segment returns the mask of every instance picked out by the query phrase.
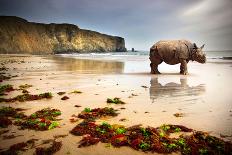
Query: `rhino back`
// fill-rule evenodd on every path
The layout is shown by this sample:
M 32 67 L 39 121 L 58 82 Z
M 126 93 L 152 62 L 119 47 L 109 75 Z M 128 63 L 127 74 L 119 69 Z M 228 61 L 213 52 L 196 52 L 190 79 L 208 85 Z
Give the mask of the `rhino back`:
M 191 44 L 191 42 L 187 40 L 164 40 L 157 42 L 153 47 L 153 48 L 157 48 L 157 51 L 160 56 L 166 63 L 173 64 L 178 63 L 179 58 L 187 59 L 188 57 L 188 49 L 186 45 Z

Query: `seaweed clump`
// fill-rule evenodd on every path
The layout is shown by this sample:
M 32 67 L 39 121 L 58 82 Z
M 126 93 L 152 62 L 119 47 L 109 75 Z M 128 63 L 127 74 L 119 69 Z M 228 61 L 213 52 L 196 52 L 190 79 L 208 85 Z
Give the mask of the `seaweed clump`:
M 5 73 L 0 73 L 0 82 L 3 82 L 4 80 L 8 80 L 12 78 L 14 76 L 7 75 L 9 76 L 5 75 L 2 75 Z
M 166 154 L 166 153 L 181 152 L 181 154 L 195 154 L 199 155 L 204 154 L 230 154 L 232 150 L 232 143 L 226 142 L 219 138 L 211 136 L 207 133 L 199 132 L 181 125 L 175 125 L 165 124 L 159 127 L 147 127 L 145 128 L 140 125 L 130 126 L 132 127 L 126 127 L 122 125 L 116 124 L 112 125 L 104 121 L 102 124 L 96 124 L 94 120 L 103 116 L 100 111 L 100 108 L 92 109 L 86 108 L 77 117 L 84 119 L 83 122 L 80 123 L 71 130 L 70 133 L 77 136 L 83 136 L 82 140 L 79 143 L 78 147 L 84 147 L 96 144 L 100 142 L 109 144 L 115 147 L 127 146 L 132 148 L 136 150 L 147 152 L 154 152 Z M 181 133 L 181 135 L 175 138 L 169 136 L 173 133 Z M 115 114 L 109 116 L 116 116 Z
M 75 90 L 70 93 L 77 94 L 81 94 L 82 92 L 78 90 Z
M 3 155 L 16 155 L 22 152 L 23 151 L 34 148 L 36 147 L 35 142 L 39 140 L 37 139 L 31 139 L 25 142 L 22 142 L 14 144 L 15 145 L 10 146 L 10 148 L 4 151 L 1 151 L 0 154 Z M 62 142 L 58 142 L 54 140 L 56 139 L 48 139 L 50 140 L 46 140 L 41 144 L 45 144 L 52 143 L 49 147 L 37 147 L 35 153 L 37 155 L 49 155 L 53 154 L 57 152 L 61 149 L 62 145 Z M 40 143 L 39 145 L 41 145 Z
M 26 89 L 32 87 L 32 85 L 26 84 L 22 85 L 20 85 L 19 88 L 22 89 Z
M 121 104 L 125 104 L 125 102 L 120 100 L 120 98 L 116 97 L 112 99 L 111 98 L 107 98 L 107 103 Z
M 6 127 L 9 125 L 13 124 L 21 127 L 21 129 L 25 129 L 42 130 L 49 130 L 55 128 L 59 126 L 59 123 L 56 118 L 57 116 L 61 115 L 61 111 L 57 109 L 46 108 L 41 110 L 37 111 L 29 116 L 27 116 L 23 113 L 20 111 L 24 110 L 24 109 L 8 107 L 2 107 L 0 110 L 0 127 Z
M 5 95 L 6 92 L 10 92 L 15 90 L 12 85 L 8 84 L 4 85 L 0 85 L 0 95 Z
M 223 141 L 222 139 L 212 136 L 205 132 L 199 131 L 194 131 L 194 133 L 192 135 L 181 138 L 186 142 L 186 144 L 181 144 L 181 147 L 184 148 L 184 149 L 181 150 L 183 154 L 189 153 L 185 150 L 191 152 L 191 154 L 201 154 L 199 155 L 208 154 L 231 154 L 232 150 L 232 144 L 229 142 Z M 189 150 L 185 149 L 185 147 L 186 146 L 184 145 L 189 146 L 190 149 Z
M 26 148 L 33 148 L 35 145 L 35 141 L 39 140 L 37 139 L 31 139 L 25 142 L 22 142 L 11 145 L 10 148 L 4 151 L 0 152 L 1 155 L 15 155 L 19 154 L 19 151 L 24 151 L 28 149 Z
M 60 99 L 62 100 L 66 100 L 70 98 L 68 96 L 64 96 Z
M 173 114 L 175 117 L 183 117 L 185 115 L 182 113 L 177 113 Z
M 26 129 L 41 130 L 41 131 L 46 130 L 50 130 L 59 126 L 59 121 L 58 123 L 56 117 L 60 115 L 61 115 L 61 111 L 57 109 L 46 108 L 41 110 L 40 110 L 32 114 L 24 119 L 19 120 L 18 118 L 17 122 L 16 120 L 14 124 L 20 126 L 22 130 L 23 129 Z
M 62 142 L 58 142 L 54 140 L 53 141 L 51 146 L 46 148 L 44 147 L 40 147 L 36 148 L 36 153 L 35 151 L 36 155 L 49 155 L 53 154 L 57 152 L 61 149 L 62 145 Z
M 71 133 L 78 136 L 83 136 L 82 140 L 79 143 L 79 147 L 84 147 L 96 144 L 99 142 L 108 143 L 113 146 L 118 147 L 124 146 L 128 146 L 136 150 L 140 150 L 146 152 L 151 151 L 149 152 L 166 153 L 180 152 L 183 154 L 230 154 L 232 150 L 232 144 L 216 137 L 210 135 L 206 133 L 195 131 L 184 126 L 176 125 L 165 125 L 171 127 L 168 129 L 161 126 L 156 128 L 150 127 L 145 128 L 140 125 L 133 126 L 127 128 L 121 125 L 111 125 L 105 122 L 100 125 L 90 121 L 84 121 L 79 124 L 73 129 L 72 129 Z M 171 138 L 169 135 L 174 132 L 191 133 L 190 135 L 182 135 L 177 138 Z
M 9 118 L 5 117 L 0 117 L 0 126 L 1 128 L 5 128 L 12 124 L 12 122 Z
M 63 95 L 67 92 L 60 92 L 56 93 L 59 95 Z
M 1 107 L 0 110 L 0 127 L 4 128 L 10 126 L 8 125 L 12 125 L 12 120 L 9 118 L 14 118 L 18 119 L 20 118 L 24 118 L 27 116 L 25 115 L 21 112 L 24 109 L 16 108 L 17 109 L 10 107 Z
M 118 115 L 117 110 L 113 109 L 114 108 L 105 107 L 103 108 L 96 108 L 94 109 L 86 108 L 78 115 L 78 119 L 79 118 L 87 120 L 93 120 L 98 119 L 102 117 L 111 116 L 113 117 Z
M 19 95 L 15 97 L 7 99 L 5 98 L 0 98 L 0 102 L 13 102 L 17 101 L 22 102 L 27 101 L 40 100 L 45 98 L 48 99 L 52 98 L 52 93 L 49 92 L 43 93 L 36 95 L 38 94 L 34 95 L 26 93 L 21 95 Z
M 163 125 L 159 127 L 159 129 L 164 131 L 165 133 L 169 135 L 169 134 L 173 133 L 182 132 L 191 132 L 194 130 L 189 128 L 188 128 L 182 125 L 169 125 L 163 124 Z
M 12 107 L 1 107 L 0 110 L 0 117 L 4 116 L 9 117 L 9 116 L 12 117 L 16 117 L 16 115 L 19 111 L 23 111 L 24 110 L 20 108 L 16 108 L 16 109 Z
M 175 143 L 175 139 L 173 139 L 169 138 L 167 133 L 163 131 L 158 128 L 149 127 L 145 128 L 141 127 L 141 125 L 132 126 L 127 128 L 121 125 L 111 125 L 105 122 L 99 125 L 94 123 L 95 122 L 87 121 L 83 121 L 83 122 L 79 124 L 73 129 L 72 129 L 71 133 L 78 136 L 84 136 L 82 140 L 80 141 L 79 146 L 79 147 L 83 147 L 95 144 L 99 142 L 105 143 L 109 143 L 114 146 L 116 147 L 125 146 L 129 146 L 137 150 L 148 151 L 150 151 L 162 153 L 169 153 L 178 150 L 178 146 Z M 184 127 L 183 131 L 188 128 Z M 175 148 L 171 145 L 176 145 L 176 147 Z M 168 146 L 164 145 L 167 143 Z M 171 144 L 170 146 L 168 145 Z

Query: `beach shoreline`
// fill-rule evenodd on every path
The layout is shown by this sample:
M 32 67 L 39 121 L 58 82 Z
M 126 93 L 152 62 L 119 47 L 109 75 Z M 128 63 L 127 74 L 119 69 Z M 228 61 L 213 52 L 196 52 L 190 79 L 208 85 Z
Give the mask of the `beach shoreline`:
M 30 93 L 35 94 L 49 92 L 53 93 L 53 98 L 48 100 L 33 101 L 9 103 L 0 103 L 3 106 L 10 106 L 18 108 L 26 108 L 25 114 L 29 115 L 37 110 L 48 107 L 56 108 L 62 111 L 60 127 L 49 131 L 18 130 L 14 125 L 9 127 L 10 132 L 15 132 L 16 135 L 25 135 L 10 139 L 4 140 L 1 134 L 1 149 L 7 148 L 11 145 L 31 138 L 48 139 L 58 134 L 68 134 L 68 136 L 62 139 L 64 145 L 57 154 L 75 153 L 82 154 L 108 154 L 146 154 L 140 151 L 136 151 L 129 148 L 105 148 L 104 144 L 100 144 L 84 148 L 77 148 L 77 144 L 81 138 L 68 133 L 75 125 L 69 121 L 72 115 L 80 113 L 85 108 L 112 107 L 119 110 L 119 116 L 112 118 L 100 119 L 98 123 L 106 121 L 112 124 L 121 124 L 126 126 L 130 126 L 138 124 L 145 126 L 150 126 L 157 127 L 163 124 L 177 124 L 186 126 L 195 130 L 209 132 L 213 135 L 220 137 L 220 135 L 230 135 L 224 139 L 231 142 L 232 138 L 232 104 L 231 89 L 232 82 L 230 78 L 232 74 L 232 61 L 211 62 L 204 64 L 199 64 L 195 62 L 188 63 L 189 71 L 189 76 L 179 75 L 179 65 L 170 66 L 165 64 L 160 65 L 161 75 L 153 75 L 149 74 L 150 69 L 149 65 L 148 56 L 139 57 L 121 58 L 110 60 L 106 58 L 102 59 L 98 59 L 68 58 L 60 56 L 1 55 L 0 62 L 7 69 L 4 71 L 7 75 L 16 76 L 4 81 L 1 84 L 10 84 L 16 87 L 25 84 L 29 84 L 33 86 L 27 89 Z M 127 103 L 123 105 L 110 105 L 106 103 L 107 98 L 113 98 L 118 97 Z M 61 100 L 61 96 L 56 93 L 64 91 L 69 98 L 68 100 Z M 14 97 L 21 92 L 11 92 L 3 98 Z M 84 93 L 78 94 L 69 94 L 75 90 L 79 90 Z M 183 117 L 175 117 L 174 113 L 183 113 Z M 31 154 L 33 150 L 29 150 L 24 154 Z M 80 108 L 73 107 L 80 104 Z M 120 121 L 120 119 L 126 119 L 126 121 Z M 120 108 L 126 108 L 121 111 Z

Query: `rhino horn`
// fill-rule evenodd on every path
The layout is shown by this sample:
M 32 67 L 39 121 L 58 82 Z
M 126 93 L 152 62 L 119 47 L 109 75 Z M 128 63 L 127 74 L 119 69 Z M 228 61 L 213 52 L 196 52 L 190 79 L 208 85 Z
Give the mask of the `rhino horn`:
M 197 48 L 197 47 L 196 43 L 193 43 L 193 46 L 196 50 Z
M 205 45 L 204 43 L 200 48 L 203 49 Z

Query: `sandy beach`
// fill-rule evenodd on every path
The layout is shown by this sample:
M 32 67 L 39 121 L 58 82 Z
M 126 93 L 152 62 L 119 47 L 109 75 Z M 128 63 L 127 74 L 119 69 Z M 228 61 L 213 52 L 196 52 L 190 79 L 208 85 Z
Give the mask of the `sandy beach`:
M 7 129 L 10 131 L 0 135 L 0 149 L 7 149 L 13 144 L 34 138 L 40 141 L 48 139 L 52 139 L 54 135 L 58 135 L 67 134 L 68 136 L 57 139 L 63 143 L 61 150 L 55 154 L 77 154 L 82 155 L 93 154 L 97 155 L 108 154 L 116 155 L 137 154 L 156 154 L 140 152 L 127 147 L 113 148 L 115 147 L 106 147 L 106 144 L 102 143 L 84 148 L 78 148 L 78 143 L 81 139 L 81 136 L 75 136 L 69 133 L 75 126 L 78 122 L 72 123 L 69 121 L 73 114 L 77 115 L 87 107 L 91 108 L 112 107 L 119 110 L 118 117 L 99 119 L 97 123 L 106 122 L 113 124 L 121 124 L 127 127 L 141 123 L 144 127 L 148 126 L 157 127 L 163 124 L 176 124 L 186 126 L 195 130 L 208 132 L 212 135 L 223 138 L 226 141 L 232 141 L 232 82 L 231 78 L 232 74 L 232 61 L 215 61 L 211 60 L 204 64 L 193 62 L 188 63 L 189 75 L 179 75 L 179 65 L 172 66 L 164 64 L 160 66 L 161 75 L 151 75 L 148 56 L 130 56 L 123 58 L 119 56 L 110 59 L 106 56 L 100 57 L 71 57 L 59 55 L 55 56 L 8 55 L 1 55 L 0 58 L 1 67 L 5 66 L 8 69 L 4 71 L 7 75 L 16 76 L 2 82 L 0 84 L 11 84 L 16 88 L 24 84 L 29 84 L 33 86 L 27 89 L 32 94 L 37 94 L 47 92 L 51 92 L 53 95 L 52 99 L 45 99 L 33 101 L 6 103 L 0 103 L 3 106 L 9 106 L 26 109 L 24 114 L 29 115 L 38 110 L 48 107 L 60 109 L 62 113 L 58 118 L 60 118 L 60 127 L 47 131 L 19 130 L 17 126 L 11 125 L 7 128 L 0 128 L 0 132 Z M 115 105 L 106 103 L 107 98 L 113 98 L 118 97 L 126 103 L 122 105 Z M 2 97 L 7 98 L 19 95 L 21 91 L 13 91 Z M 10 139 L 3 139 L 4 135 L 10 135 L 13 134 L 18 137 Z M 33 154 L 35 148 L 24 151 L 24 154 Z M 81 90 L 81 94 L 69 93 L 75 90 Z M 181 113 L 184 117 L 175 117 L 174 113 Z M 65 95 L 70 98 L 67 100 L 60 100 Z M 61 96 L 57 94 L 59 92 L 66 92 L 66 94 Z M 77 105 L 82 107 L 73 107 Z M 126 121 L 119 121 L 122 119 Z

